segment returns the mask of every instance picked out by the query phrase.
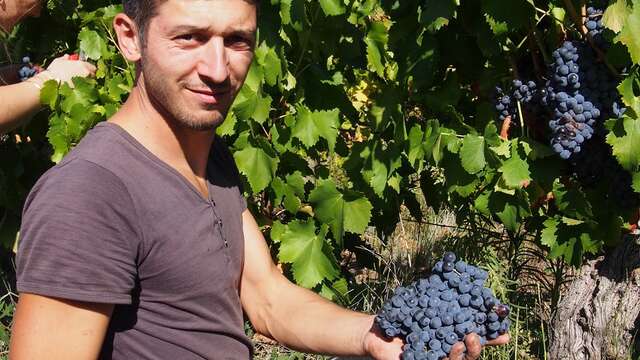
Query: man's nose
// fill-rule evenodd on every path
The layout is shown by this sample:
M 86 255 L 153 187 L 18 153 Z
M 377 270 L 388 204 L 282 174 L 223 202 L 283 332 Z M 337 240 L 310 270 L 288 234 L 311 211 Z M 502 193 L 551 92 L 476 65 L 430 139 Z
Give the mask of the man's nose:
M 214 83 L 222 83 L 228 80 L 229 74 L 228 67 L 229 63 L 227 54 L 223 39 L 219 38 L 211 39 L 209 43 L 205 45 L 203 53 L 197 69 L 199 75 L 208 79 Z

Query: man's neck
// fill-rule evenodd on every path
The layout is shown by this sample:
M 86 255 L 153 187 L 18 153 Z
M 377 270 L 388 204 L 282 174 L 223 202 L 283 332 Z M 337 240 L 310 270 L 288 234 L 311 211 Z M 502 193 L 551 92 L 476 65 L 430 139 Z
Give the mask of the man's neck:
M 175 121 L 167 119 L 167 115 L 162 114 L 150 101 L 143 88 L 136 86 L 130 94 L 128 99 L 121 108 L 109 121 L 117 124 L 122 127 L 151 152 L 159 158 L 182 173 L 189 170 L 198 177 L 205 178 L 208 157 L 215 134 L 214 130 L 208 131 L 197 131 L 178 126 Z

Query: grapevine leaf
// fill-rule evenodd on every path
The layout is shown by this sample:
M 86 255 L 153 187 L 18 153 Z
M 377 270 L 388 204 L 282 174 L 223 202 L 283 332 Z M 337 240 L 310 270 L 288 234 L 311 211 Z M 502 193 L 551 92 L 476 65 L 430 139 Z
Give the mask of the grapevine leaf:
M 634 76 L 630 76 L 624 79 L 617 88 L 620 94 L 625 105 L 633 109 L 636 114 L 640 114 L 640 97 L 636 96 L 634 90 L 634 84 L 638 80 L 634 73 Z
M 519 224 L 518 219 L 518 208 L 513 204 L 510 201 L 513 197 L 496 192 L 491 196 L 490 202 L 490 206 L 491 212 L 495 214 L 498 218 L 504 225 L 506 229 L 512 232 L 517 232 Z
M 505 157 L 510 157 L 511 153 L 510 149 L 512 144 L 508 141 L 503 141 L 499 144 L 501 145 L 491 147 L 491 150 L 497 155 Z
M 422 160 L 425 154 L 424 147 L 423 137 L 424 133 L 420 125 L 414 125 L 411 129 L 409 133 L 408 146 L 409 146 L 408 153 L 408 158 L 409 162 L 412 166 L 416 167 L 418 160 Z M 418 172 L 421 170 L 419 168 Z
M 237 122 L 237 118 L 234 111 L 229 111 L 225 119 L 222 124 L 219 125 L 216 129 L 216 134 L 220 135 L 221 136 L 226 136 L 233 135 L 234 133 L 235 126 Z
M 632 187 L 634 191 L 640 193 L 640 172 L 634 172 L 632 175 Z
M 466 135 L 462 142 L 462 146 L 459 152 L 459 154 L 463 168 L 472 175 L 483 170 L 486 164 L 485 156 L 484 152 L 485 142 L 483 137 L 474 135 Z
M 267 84 L 272 86 L 277 83 L 278 78 L 282 76 L 282 67 L 280 58 L 276 52 L 273 47 L 268 46 L 266 42 L 262 42 L 262 43 L 255 51 L 255 55 L 256 59 L 262 68 L 265 80 Z
M 530 172 L 528 163 L 521 158 L 515 148 L 511 157 L 503 163 L 503 165 L 497 170 L 501 173 L 506 185 L 510 188 L 517 189 L 526 186 L 531 180 Z
M 557 219 L 553 218 L 549 218 L 543 222 L 544 227 L 541 234 L 541 243 L 546 246 L 550 248 L 554 248 L 557 243 L 557 237 L 558 223 Z
M 561 220 L 562 220 L 562 223 L 567 225 L 570 226 L 575 226 L 579 225 L 584 224 L 584 221 L 576 219 L 571 218 L 569 217 L 563 216 Z
M 272 180 L 278 165 L 278 160 L 271 157 L 262 149 L 248 146 L 243 149 L 234 153 L 234 157 L 241 172 L 246 175 L 252 190 L 255 193 L 262 191 L 270 182 Z
M 40 100 L 42 104 L 47 105 L 51 110 L 55 109 L 55 105 L 57 101 L 58 97 L 58 83 L 54 80 L 47 80 L 44 84 L 41 90 L 40 95 Z
M 388 29 L 384 22 L 380 21 L 375 21 L 371 23 L 367 36 L 364 40 L 367 47 L 367 58 L 369 67 L 375 71 L 379 76 L 384 78 L 384 66 L 382 62 L 385 49 L 388 39 Z
M 622 43 L 626 45 L 632 60 L 636 64 L 640 63 L 640 37 L 637 35 L 640 34 L 640 2 L 634 1 L 633 11 L 627 16 L 623 27 L 614 40 Z
M 346 9 L 342 1 L 343 0 L 319 0 L 320 4 L 324 13 L 328 16 L 335 16 L 344 14 L 346 11 Z
M 621 31 L 624 25 L 624 22 L 631 12 L 631 8 L 627 5 L 627 0 L 618 0 L 608 6 L 602 18 L 602 23 L 608 28 L 617 33 Z
M 591 204 L 587 201 L 586 196 L 578 187 L 566 187 L 558 178 L 553 184 L 553 193 L 556 205 L 561 212 L 567 216 L 577 219 L 582 220 L 588 219 L 593 217 L 593 214 Z
M 268 95 L 265 97 L 257 97 L 256 105 L 255 110 L 251 117 L 254 120 L 260 124 L 262 124 L 268 119 L 271 108 L 272 98 Z
M 326 231 L 324 226 L 317 235 L 316 230 L 313 220 L 304 222 L 296 220 L 288 224 L 286 232 L 280 236 L 280 247 L 278 257 L 281 262 L 286 263 L 291 263 L 294 277 L 297 283 L 302 286 L 307 288 L 311 288 L 317 285 L 325 279 L 332 280 L 339 276 L 339 272 L 335 264 L 336 262 L 332 254 L 332 249 L 325 240 Z
M 481 2 L 484 13 L 489 15 L 493 19 L 499 22 L 505 22 L 510 30 L 517 29 L 526 28 L 536 9 L 530 3 L 521 0 L 509 2 L 507 7 L 503 0 L 486 0 Z
M 320 295 L 332 301 L 340 303 L 348 299 L 348 284 L 345 278 L 340 278 L 332 283 L 331 285 L 323 284 L 320 293 Z
M 58 164 L 70 149 L 70 143 L 67 137 L 66 130 L 66 126 L 63 118 L 57 115 L 54 115 L 49 119 L 50 125 L 49 129 L 47 133 L 47 137 L 49 141 L 53 148 L 54 152 L 51 157 L 51 161 Z
M 486 216 L 490 216 L 489 203 L 491 193 L 490 191 L 486 191 L 482 193 L 474 200 L 474 208 L 482 214 Z
M 297 138 L 308 148 L 314 146 L 318 141 L 321 136 L 327 140 L 331 152 L 333 152 L 337 138 L 339 123 L 339 111 L 336 109 L 329 111 L 320 111 L 312 112 L 304 105 L 298 107 L 298 113 L 295 124 L 292 131 L 293 136 Z
M 364 197 L 358 196 L 354 194 L 344 194 L 337 190 L 335 183 L 331 180 L 319 180 L 317 187 L 309 194 L 309 201 L 314 205 L 315 215 L 321 222 L 329 225 L 334 236 L 341 248 L 343 235 L 346 231 L 358 234 L 363 233 L 370 220 L 372 207 L 371 203 Z
M 612 146 L 614 155 L 620 164 L 628 171 L 635 171 L 640 170 L 640 151 L 637 150 L 640 143 L 640 121 L 625 116 L 621 119 L 615 121 L 615 124 L 606 138 L 606 141 Z
M 103 55 L 108 52 L 106 44 L 103 38 L 96 32 L 87 28 L 83 28 L 81 32 L 77 35 L 80 42 L 80 49 L 86 54 L 89 59 L 95 60 L 99 60 Z
M 437 31 L 448 24 L 450 20 L 456 16 L 456 9 L 459 4 L 459 0 L 429 0 L 426 1 L 421 13 L 421 23 L 430 31 Z
M 304 196 L 305 192 L 304 187 L 306 182 L 303 177 L 301 172 L 299 171 L 295 171 L 294 173 L 286 176 L 287 185 L 291 187 L 296 195 L 300 196 L 300 197 Z
M 279 221 L 275 220 L 277 221 L 274 221 L 271 227 L 270 234 L 271 241 L 275 243 L 279 243 L 281 240 L 282 236 L 286 233 L 287 229 L 287 225 L 285 225 Z

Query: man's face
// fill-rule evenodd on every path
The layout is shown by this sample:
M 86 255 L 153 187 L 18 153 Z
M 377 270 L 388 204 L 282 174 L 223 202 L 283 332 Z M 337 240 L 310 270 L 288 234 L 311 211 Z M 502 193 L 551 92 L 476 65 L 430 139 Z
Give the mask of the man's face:
M 151 101 L 176 125 L 196 130 L 210 130 L 222 123 L 248 72 L 253 56 L 256 26 L 256 6 L 244 0 L 168 0 L 160 5 L 157 10 L 158 14 L 149 21 L 146 37 L 146 45 L 143 51 L 141 61 L 144 86 Z

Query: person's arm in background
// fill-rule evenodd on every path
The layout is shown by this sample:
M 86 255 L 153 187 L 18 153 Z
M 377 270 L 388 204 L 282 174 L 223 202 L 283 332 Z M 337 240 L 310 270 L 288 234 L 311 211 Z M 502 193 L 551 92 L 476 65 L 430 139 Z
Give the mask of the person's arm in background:
M 21 66 L 16 64 L 12 64 L 0 67 L 0 86 L 11 85 L 19 82 L 20 81 L 19 77 L 18 72 Z
M 45 82 L 53 79 L 59 82 L 64 82 L 71 83 L 71 79 L 76 76 L 84 77 L 94 75 L 96 68 L 91 64 L 83 61 L 69 60 L 67 54 L 56 59 L 49 65 L 47 69 L 26 81 L 9 85 L 0 86 L 0 134 L 4 134 L 15 128 L 39 111 L 41 107 L 40 98 L 40 90 Z

